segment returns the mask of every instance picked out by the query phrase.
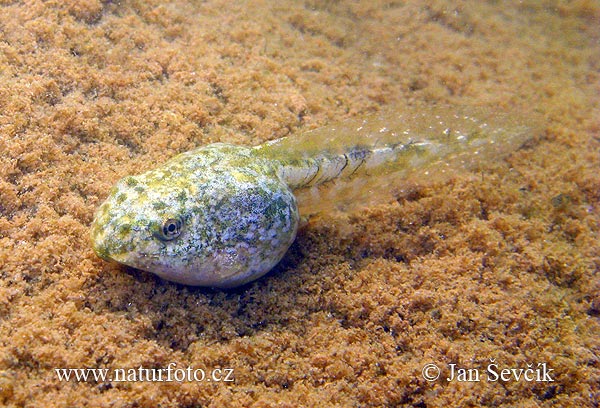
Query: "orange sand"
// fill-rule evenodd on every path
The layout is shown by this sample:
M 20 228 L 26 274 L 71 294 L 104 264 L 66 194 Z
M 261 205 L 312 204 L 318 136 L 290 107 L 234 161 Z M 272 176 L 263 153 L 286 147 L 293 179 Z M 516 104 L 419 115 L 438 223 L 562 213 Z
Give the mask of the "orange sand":
M 598 406 L 600 399 L 599 175 L 599 3 L 594 1 L 553 1 L 499 2 L 402 2 L 258 1 L 254 2 L 116 1 L 87 0 L 14 2 L 0 1 L 0 405 L 126 407 L 183 406 L 448 406 L 513 405 L 524 406 Z M 255 144 L 339 119 L 413 102 L 537 109 L 547 120 L 533 141 L 483 174 L 466 174 L 438 184 L 410 186 L 394 202 L 348 214 L 323 215 L 309 221 L 281 265 L 265 278 L 237 290 L 221 291 L 184 287 L 160 281 L 152 275 L 103 262 L 92 253 L 87 232 L 95 210 L 117 178 L 151 168 L 175 154 L 214 141 Z M 172 362 L 179 368 L 233 368 L 235 382 L 59 382 L 54 368 L 166 368 Z M 555 382 L 447 382 L 450 364 L 484 370 L 491 358 L 503 369 L 547 362 Z M 441 379 L 429 383 L 420 375 L 424 364 L 433 362 L 442 367 Z

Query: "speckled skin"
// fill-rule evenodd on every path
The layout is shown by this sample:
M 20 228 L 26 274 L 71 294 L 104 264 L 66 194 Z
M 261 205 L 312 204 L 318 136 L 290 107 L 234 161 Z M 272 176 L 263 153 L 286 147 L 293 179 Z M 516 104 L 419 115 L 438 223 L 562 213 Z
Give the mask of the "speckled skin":
M 102 258 L 152 272 L 165 279 L 189 285 L 224 287 L 237 286 L 258 278 L 269 271 L 283 256 L 295 238 L 299 216 L 295 197 L 285 182 L 280 179 L 281 168 L 277 162 L 264 159 L 255 155 L 253 149 L 217 143 L 178 155 L 159 168 L 137 176 L 127 177 L 118 182 L 98 211 L 91 232 L 95 251 Z M 166 237 L 163 230 L 168 219 L 181 221 L 178 237 Z
M 126 177 L 118 182 L 97 212 L 91 231 L 94 250 L 100 257 L 154 273 L 167 280 L 195 286 L 235 287 L 261 277 L 279 262 L 295 238 L 299 217 L 297 202 L 292 190 L 319 185 L 334 179 L 351 177 L 360 167 L 369 168 L 393 159 L 401 151 L 415 151 L 422 148 L 422 143 L 396 144 L 378 148 L 365 148 L 355 147 L 343 153 L 330 153 L 325 150 L 311 157 L 290 157 L 284 154 L 277 157 L 277 144 L 285 140 L 280 140 L 252 148 L 217 143 L 178 155 L 160 167 L 140 175 Z
M 341 153 L 332 153 L 325 150 L 316 155 L 295 157 L 277 153 L 278 144 L 286 140 L 282 139 L 252 148 L 216 143 L 177 156 L 158 168 L 137 176 L 126 177 L 117 183 L 106 200 L 100 207 L 92 226 L 91 233 L 94 250 L 100 257 L 154 273 L 167 280 L 190 285 L 227 288 L 241 285 L 264 275 L 279 262 L 295 238 L 299 217 L 297 202 L 292 190 L 320 185 L 337 178 L 349 178 L 360 168 L 371 168 L 393 159 L 400 153 L 417 153 L 426 147 L 426 143 L 393 144 L 377 148 L 355 147 Z
M 369 119 L 328 127 L 294 138 L 277 140 L 255 147 L 242 147 L 219 143 L 202 147 L 175 157 L 157 169 L 119 181 L 99 209 L 91 229 L 94 250 L 100 257 L 154 273 L 165 279 L 189 285 L 223 287 L 239 286 L 262 276 L 279 262 L 295 238 L 299 217 L 298 205 L 293 191 L 304 189 L 318 199 L 322 196 L 313 188 L 334 180 L 351 180 L 359 173 L 374 177 L 378 174 L 406 176 L 411 169 L 419 170 L 426 180 L 432 172 L 444 173 L 451 167 L 466 168 L 483 160 L 496 160 L 502 153 L 516 148 L 529 134 L 528 129 L 511 120 L 514 115 L 482 114 L 485 120 L 478 119 L 468 111 L 457 114 L 453 108 L 419 108 L 411 114 L 390 113 Z M 395 179 L 391 177 L 383 180 L 388 189 Z

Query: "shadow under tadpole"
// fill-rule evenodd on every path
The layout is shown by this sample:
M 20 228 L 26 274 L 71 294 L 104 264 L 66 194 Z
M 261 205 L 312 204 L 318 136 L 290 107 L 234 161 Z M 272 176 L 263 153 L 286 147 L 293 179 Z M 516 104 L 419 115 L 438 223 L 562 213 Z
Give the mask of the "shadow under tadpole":
M 151 273 L 116 264 L 107 264 L 103 269 L 107 272 L 90 287 L 90 298 L 96 298 L 96 303 L 87 305 L 97 312 L 122 314 L 134 324 L 142 318 L 150 319 L 152 328 L 142 332 L 143 339 L 155 341 L 174 350 L 185 351 L 193 342 L 216 343 L 253 335 L 274 326 L 285 326 L 298 318 L 297 310 L 302 307 L 297 301 L 299 282 L 306 278 L 297 274 L 306 273 L 297 267 L 303 262 L 300 246 L 295 242 L 280 262 L 263 277 L 239 287 L 227 289 L 188 286 L 164 280 Z

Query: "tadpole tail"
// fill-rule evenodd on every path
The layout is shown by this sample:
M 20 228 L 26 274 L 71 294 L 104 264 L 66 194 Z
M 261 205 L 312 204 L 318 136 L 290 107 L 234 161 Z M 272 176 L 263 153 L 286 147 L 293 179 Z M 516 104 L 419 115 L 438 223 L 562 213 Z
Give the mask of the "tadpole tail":
M 361 202 L 367 198 L 369 203 L 399 187 L 408 179 L 421 181 L 436 180 L 458 171 L 472 169 L 491 161 L 497 161 L 506 154 L 515 150 L 531 137 L 537 125 L 532 116 L 512 113 L 499 113 L 483 108 L 438 106 L 405 108 L 402 112 L 388 111 L 357 120 L 349 120 L 333 125 L 267 143 L 255 148 L 257 153 L 279 162 L 282 167 L 282 177 L 297 194 L 300 206 L 321 211 L 332 203 L 337 206 L 351 200 Z

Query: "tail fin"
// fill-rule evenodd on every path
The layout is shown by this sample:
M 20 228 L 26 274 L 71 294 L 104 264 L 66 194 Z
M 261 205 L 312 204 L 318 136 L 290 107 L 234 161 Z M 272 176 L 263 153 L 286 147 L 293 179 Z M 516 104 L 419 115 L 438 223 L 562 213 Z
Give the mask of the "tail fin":
M 462 169 L 472 169 L 489 161 L 495 161 L 521 146 L 532 134 L 531 126 L 525 126 L 527 116 L 504 113 L 499 113 L 480 108 L 442 106 L 438 107 L 417 107 L 400 112 L 386 112 L 374 115 L 362 120 L 349 120 L 337 125 L 322 128 L 299 135 L 277 140 L 257 147 L 260 153 L 280 162 L 283 167 L 282 177 L 297 194 L 301 207 L 315 201 L 333 201 L 337 203 L 350 199 L 361 201 L 362 197 L 380 195 L 382 190 L 389 192 L 394 187 L 400 187 L 407 178 L 418 181 L 439 179 Z

